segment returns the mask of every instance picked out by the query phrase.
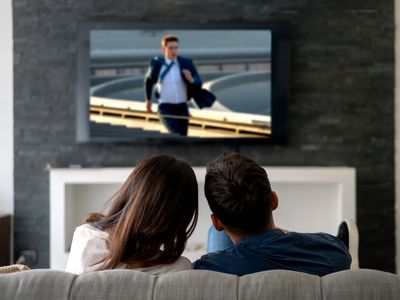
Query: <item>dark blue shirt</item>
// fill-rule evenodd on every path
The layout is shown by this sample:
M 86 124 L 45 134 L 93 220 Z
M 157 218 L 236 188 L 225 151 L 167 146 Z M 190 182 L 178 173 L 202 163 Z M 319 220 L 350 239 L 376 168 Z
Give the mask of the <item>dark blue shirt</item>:
M 320 276 L 339 271 L 349 269 L 351 262 L 351 257 L 345 245 L 337 238 L 325 233 L 303 233 L 291 232 L 285 233 L 279 229 L 273 229 L 242 240 L 228 249 L 204 255 L 198 260 L 193 263 L 193 268 L 216 271 L 240 276 L 252 273 L 269 270 L 282 269 L 303 272 Z

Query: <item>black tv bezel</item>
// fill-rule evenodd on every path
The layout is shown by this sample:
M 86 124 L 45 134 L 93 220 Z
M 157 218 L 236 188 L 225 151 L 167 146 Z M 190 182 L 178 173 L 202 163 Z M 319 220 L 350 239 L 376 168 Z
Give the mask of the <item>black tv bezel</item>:
M 260 143 L 264 144 L 275 143 L 286 143 L 288 135 L 288 116 L 290 52 L 290 37 L 289 24 L 285 22 L 271 22 L 249 23 L 245 22 L 211 23 L 144 22 L 83 22 L 79 24 L 78 39 L 78 64 L 77 68 L 78 74 L 76 106 L 76 142 L 81 143 L 150 143 L 154 144 L 165 143 L 221 143 Z M 272 63 L 271 70 L 271 128 L 272 132 L 270 138 L 202 138 L 171 136 L 159 137 L 134 137 L 130 139 L 122 139 L 95 137 L 90 136 L 89 100 L 90 80 L 90 30 L 155 30 L 162 28 L 181 30 L 208 30 L 212 29 L 219 30 L 230 29 L 235 30 L 270 30 L 272 36 L 271 59 Z

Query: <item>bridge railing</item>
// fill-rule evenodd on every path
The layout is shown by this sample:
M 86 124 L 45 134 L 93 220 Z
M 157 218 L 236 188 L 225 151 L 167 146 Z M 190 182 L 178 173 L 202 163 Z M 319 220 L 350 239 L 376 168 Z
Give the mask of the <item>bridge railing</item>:
M 189 119 L 189 126 L 193 126 L 200 127 L 204 130 L 210 129 L 211 130 L 225 130 L 233 132 L 237 134 L 246 133 L 250 133 L 262 136 L 268 136 L 271 134 L 271 130 L 267 124 L 252 124 L 236 122 L 224 121 L 210 119 L 190 116 L 190 117 L 174 115 L 161 115 L 165 118 L 184 119 Z M 159 121 L 159 114 L 150 112 L 128 109 L 111 108 L 97 105 L 90 105 L 90 115 L 96 115 L 131 120 L 136 119 L 144 122 L 150 122 Z

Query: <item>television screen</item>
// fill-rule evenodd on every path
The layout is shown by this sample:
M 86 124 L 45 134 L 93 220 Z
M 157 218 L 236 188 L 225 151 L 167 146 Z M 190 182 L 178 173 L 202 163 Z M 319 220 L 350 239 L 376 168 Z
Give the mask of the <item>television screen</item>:
M 287 124 L 288 67 L 289 55 L 287 26 L 280 24 L 226 25 L 210 24 L 185 26 L 169 24 L 94 24 L 83 25 L 80 36 L 78 107 L 78 141 L 122 141 L 142 139 L 256 139 L 267 140 L 285 138 Z

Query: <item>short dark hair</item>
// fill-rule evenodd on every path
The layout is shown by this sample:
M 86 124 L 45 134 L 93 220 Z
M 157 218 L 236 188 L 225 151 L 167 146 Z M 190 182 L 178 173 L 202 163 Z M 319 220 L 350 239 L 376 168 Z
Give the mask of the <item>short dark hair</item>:
M 161 45 L 164 47 L 166 47 L 169 41 L 170 42 L 175 42 L 179 43 L 179 41 L 178 37 L 177 37 L 173 35 L 167 35 L 163 37 L 161 41 Z
M 238 153 L 225 153 L 216 158 L 207 165 L 207 171 L 205 179 L 205 195 L 211 210 L 215 215 L 227 228 L 234 232 L 247 234 L 256 233 L 264 229 L 271 217 L 272 207 L 272 193 L 270 183 L 266 171 L 258 164 L 252 160 Z

